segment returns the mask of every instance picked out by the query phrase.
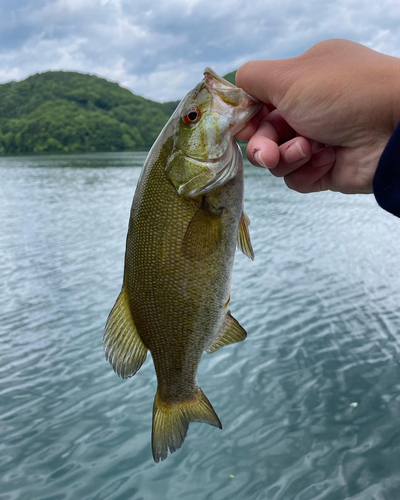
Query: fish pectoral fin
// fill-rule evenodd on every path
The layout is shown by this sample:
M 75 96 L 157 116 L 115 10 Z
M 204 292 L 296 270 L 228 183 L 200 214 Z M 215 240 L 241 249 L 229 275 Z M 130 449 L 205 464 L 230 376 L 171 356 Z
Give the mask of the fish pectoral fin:
M 162 401 L 158 389 L 154 400 L 153 413 L 152 444 L 152 449 L 153 457 L 155 462 L 163 461 L 167 458 L 168 450 L 173 453 L 181 447 L 186 437 L 188 428 L 190 422 L 204 422 L 222 429 L 222 425 L 210 402 L 199 387 L 197 387 L 194 397 L 190 400 L 177 403 L 169 403 Z
M 231 314 L 228 310 L 224 324 L 218 336 L 214 342 L 206 350 L 207 353 L 212 353 L 221 348 L 227 345 L 243 341 L 247 337 L 247 333 L 234 317 Z
M 132 376 L 139 370 L 146 358 L 147 354 L 147 349 L 141 339 L 137 331 L 130 311 L 128 298 L 125 288 L 123 288 L 117 299 L 117 300 L 107 319 L 103 340 L 104 349 L 106 358 L 110 363 L 117 374 L 123 378 L 128 378 Z
M 249 230 L 248 226 L 250 225 L 250 220 L 246 213 L 243 211 L 240 221 L 238 231 L 237 245 L 240 250 L 248 257 L 252 260 L 254 260 L 254 253 L 251 242 L 250 237 Z
M 204 199 L 202 203 L 195 213 L 188 226 L 182 244 L 182 254 L 187 257 L 197 260 L 201 260 L 215 252 L 220 244 L 222 236 L 222 210 L 215 213 L 209 209 Z

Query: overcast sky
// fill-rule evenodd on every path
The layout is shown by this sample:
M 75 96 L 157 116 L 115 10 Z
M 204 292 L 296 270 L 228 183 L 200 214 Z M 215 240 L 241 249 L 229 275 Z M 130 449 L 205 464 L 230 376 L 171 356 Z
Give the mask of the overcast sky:
M 390 55 L 400 56 L 400 11 L 399 0 L 337 0 L 331 1 L 309 0 L 101 0 L 0 0 L 0 82 L 23 79 L 36 72 L 61 69 L 97 74 L 120 84 L 143 96 L 159 100 L 179 99 L 201 79 L 203 69 L 209 65 L 221 75 L 236 68 L 246 60 L 289 57 L 299 54 L 320 40 L 336 37 L 348 38 Z

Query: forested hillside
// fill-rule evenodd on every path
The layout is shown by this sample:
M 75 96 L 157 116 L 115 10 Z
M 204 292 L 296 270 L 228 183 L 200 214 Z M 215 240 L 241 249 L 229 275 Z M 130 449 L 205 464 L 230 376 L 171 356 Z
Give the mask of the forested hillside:
M 12 82 L 0 85 L 0 152 L 4 154 L 17 154 L 55 152 L 110 151 L 130 149 L 142 149 L 150 147 L 175 108 L 178 102 L 160 103 L 143 98 L 122 87 L 105 79 L 90 75 L 73 72 L 53 71 L 34 75 L 21 82 Z
M 152 144 L 176 107 L 179 101 L 161 103 L 140 97 L 119 85 L 93 75 L 62 71 L 50 71 L 33 75 L 22 81 L 0 84 L 0 154 L 35 154 L 55 152 L 80 152 L 136 150 L 149 148 Z M 235 71 L 225 76 L 234 83 Z
M 235 70 L 223 76 L 225 77 L 222 77 L 231 83 L 235 85 L 235 79 L 237 71 Z

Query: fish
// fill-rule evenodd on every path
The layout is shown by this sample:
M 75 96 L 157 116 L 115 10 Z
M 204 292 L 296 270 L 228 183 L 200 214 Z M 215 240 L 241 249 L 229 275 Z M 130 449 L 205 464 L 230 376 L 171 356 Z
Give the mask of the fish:
M 133 199 L 128 228 L 122 289 L 107 319 L 103 340 L 105 355 L 116 373 L 123 378 L 132 377 L 141 367 L 150 351 L 154 364 L 158 385 L 154 400 L 152 430 L 152 454 L 155 462 L 161 461 L 182 447 L 190 422 L 203 422 L 222 429 L 221 421 L 197 382 L 197 371 L 203 352 L 212 353 L 224 346 L 245 340 L 247 332 L 231 314 L 229 309 L 231 278 L 236 245 L 252 260 L 254 256 L 249 233 L 249 219 L 243 210 L 243 156 L 234 136 L 261 107 L 260 102 L 218 75 L 211 68 L 206 68 L 203 80 L 184 97 L 154 143 L 143 166 Z

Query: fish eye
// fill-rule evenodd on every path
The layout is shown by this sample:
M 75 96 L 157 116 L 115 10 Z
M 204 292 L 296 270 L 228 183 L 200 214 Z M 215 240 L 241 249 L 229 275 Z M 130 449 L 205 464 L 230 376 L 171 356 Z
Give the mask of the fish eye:
M 200 110 L 199 109 L 194 107 L 186 111 L 186 112 L 183 117 L 183 119 L 185 123 L 190 125 L 198 122 L 201 116 Z

